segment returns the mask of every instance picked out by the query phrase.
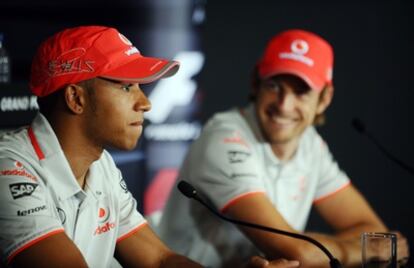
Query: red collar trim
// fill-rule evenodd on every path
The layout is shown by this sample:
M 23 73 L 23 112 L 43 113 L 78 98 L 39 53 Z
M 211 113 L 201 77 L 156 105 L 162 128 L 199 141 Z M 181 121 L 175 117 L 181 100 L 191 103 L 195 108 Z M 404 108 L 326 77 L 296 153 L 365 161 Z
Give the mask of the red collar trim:
M 28 129 L 28 135 L 31 141 L 33 147 L 40 161 L 41 160 L 45 158 L 45 157 L 38 143 L 37 139 L 31 126 Z

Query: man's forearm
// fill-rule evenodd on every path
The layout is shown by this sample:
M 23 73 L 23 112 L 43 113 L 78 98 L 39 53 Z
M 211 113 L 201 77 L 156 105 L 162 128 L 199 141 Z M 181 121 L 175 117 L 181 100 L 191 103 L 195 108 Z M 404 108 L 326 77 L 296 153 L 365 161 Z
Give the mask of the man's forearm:
M 322 234 L 314 233 L 307 233 L 305 234 L 315 239 L 327 248 L 332 255 L 336 258 L 346 267 L 354 267 L 360 265 L 361 261 L 361 240 L 359 236 L 356 236 L 344 238 L 336 236 L 331 236 Z
M 339 260 L 340 260 L 343 265 L 347 267 L 355 267 L 361 264 L 361 234 L 365 232 L 385 232 L 388 230 L 382 222 L 378 221 L 379 222 L 366 223 L 362 223 L 355 225 L 350 228 L 342 230 L 333 235 L 328 235 L 317 233 L 305 233 L 320 242 Z
M 173 267 L 182 268 L 200 268 L 204 267 L 184 256 L 176 254 L 172 254 L 165 258 L 165 260 L 161 263 L 160 268 L 175 268 Z

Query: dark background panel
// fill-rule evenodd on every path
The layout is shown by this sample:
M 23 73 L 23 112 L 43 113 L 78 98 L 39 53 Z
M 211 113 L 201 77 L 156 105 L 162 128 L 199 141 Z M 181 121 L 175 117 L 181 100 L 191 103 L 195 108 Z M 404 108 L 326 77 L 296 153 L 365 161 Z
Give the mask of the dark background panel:
M 414 176 L 385 157 L 366 137 L 356 132 L 351 125 L 352 118 L 357 117 L 364 121 L 368 129 L 390 152 L 410 165 L 414 167 L 412 137 L 414 133 L 413 124 L 413 109 L 414 91 L 411 84 L 414 56 L 412 51 L 414 46 L 414 5 L 412 1 L 355 1 L 290 0 L 280 1 L 228 1 L 207 1 L 207 17 L 202 30 L 201 43 L 206 59 L 202 72 L 198 77 L 200 86 L 203 90 L 199 119 L 203 122 L 216 111 L 246 103 L 249 90 L 250 72 L 268 40 L 277 32 L 290 28 L 303 28 L 318 33 L 331 42 L 335 51 L 335 65 L 334 74 L 335 98 L 327 112 L 328 122 L 319 130 L 341 166 L 391 229 L 400 229 L 414 244 Z M 155 6 L 148 7 L 149 0 L 107 2 L 101 1 L 57 1 L 47 0 L 37 1 L 0 1 L 0 31 L 5 32 L 6 46 L 12 58 L 13 82 L 20 86 L 27 82 L 31 59 L 39 42 L 46 37 L 63 28 L 82 24 L 104 24 L 117 27 L 136 44 L 144 54 L 160 53 L 162 46 L 172 47 L 178 44 L 160 43 L 154 34 L 148 33 L 152 29 L 160 29 L 166 25 L 157 23 L 158 17 L 173 18 L 169 4 L 186 1 L 176 0 L 155 1 L 163 12 L 154 12 Z M 184 20 L 170 19 L 165 34 L 188 27 Z M 316 214 L 312 214 L 308 229 L 313 230 L 329 230 Z M 134 172 L 142 172 L 141 162 Z M 137 189 L 137 194 L 142 193 L 144 189 Z M 140 43 L 142 35 L 147 39 Z M 136 188 L 144 184 L 138 182 Z M 170 57 L 175 55 L 156 55 Z

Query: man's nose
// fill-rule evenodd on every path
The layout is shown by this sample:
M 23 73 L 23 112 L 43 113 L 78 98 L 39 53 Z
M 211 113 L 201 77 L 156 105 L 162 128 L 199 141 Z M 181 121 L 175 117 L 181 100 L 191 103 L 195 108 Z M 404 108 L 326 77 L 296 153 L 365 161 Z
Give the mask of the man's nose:
M 148 112 L 151 108 L 151 104 L 149 100 L 142 90 L 139 90 L 137 93 L 134 108 L 137 111 L 141 111 Z
M 280 110 L 288 111 L 293 109 L 296 99 L 296 97 L 294 93 L 290 91 L 286 90 L 281 90 L 277 95 L 277 102 L 276 100 L 277 105 Z

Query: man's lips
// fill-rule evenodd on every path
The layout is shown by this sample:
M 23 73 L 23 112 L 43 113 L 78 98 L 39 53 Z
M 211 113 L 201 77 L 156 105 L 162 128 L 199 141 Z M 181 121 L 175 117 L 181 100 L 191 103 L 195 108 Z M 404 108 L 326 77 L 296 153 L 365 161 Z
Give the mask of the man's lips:
M 140 120 L 130 123 L 131 126 L 142 126 L 143 124 L 143 120 Z
M 278 116 L 272 116 L 271 119 L 273 122 L 279 125 L 287 125 L 294 124 L 295 122 L 295 120 L 291 118 L 282 117 Z

